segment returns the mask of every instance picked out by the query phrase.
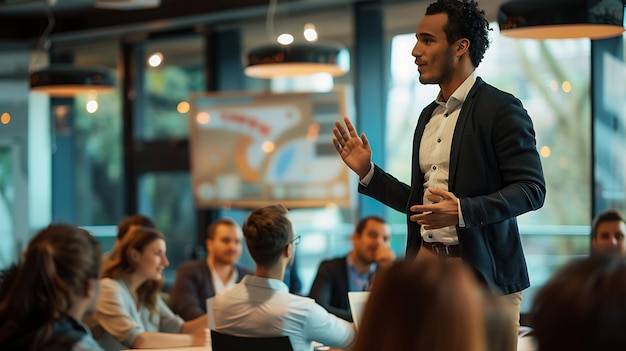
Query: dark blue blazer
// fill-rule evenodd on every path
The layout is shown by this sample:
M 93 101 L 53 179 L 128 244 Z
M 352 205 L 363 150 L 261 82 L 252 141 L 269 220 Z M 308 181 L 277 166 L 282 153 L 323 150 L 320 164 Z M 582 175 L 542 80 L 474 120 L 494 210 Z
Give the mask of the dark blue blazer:
M 349 286 L 348 285 L 348 269 L 346 257 L 324 260 L 319 266 L 318 271 L 311 288 L 309 296 L 322 306 L 329 312 L 339 317 L 348 321 L 352 321 L 352 317 L 349 306 L 348 295 Z
M 179 315 L 185 320 L 191 320 L 206 314 L 206 299 L 215 295 L 215 290 L 213 286 L 211 273 L 208 267 L 206 260 L 194 260 L 183 263 L 178 267 L 175 281 L 169 292 L 170 302 L 169 304 L 173 312 Z M 254 274 L 253 270 L 236 265 L 235 267 L 238 273 L 237 284 L 247 274 Z
M 460 205 L 466 227 L 456 226 L 463 260 L 470 265 L 489 286 L 505 294 L 521 291 L 530 285 L 519 233 L 516 216 L 542 207 L 546 192 L 541 162 L 536 147 L 535 134 L 532 121 L 518 99 L 484 82 L 481 78 L 477 78 L 463 105 L 454 131 L 450 155 L 449 190 L 460 199 Z M 409 220 L 411 205 L 422 204 L 424 176 L 419 167 L 419 148 L 425 128 L 436 106 L 434 102 L 422 111 L 414 134 L 411 185 L 407 185 L 375 166 L 373 178 L 367 187 L 359 186 L 359 191 L 407 215 L 408 232 L 406 253 L 407 257 L 415 257 L 421 245 L 420 225 Z

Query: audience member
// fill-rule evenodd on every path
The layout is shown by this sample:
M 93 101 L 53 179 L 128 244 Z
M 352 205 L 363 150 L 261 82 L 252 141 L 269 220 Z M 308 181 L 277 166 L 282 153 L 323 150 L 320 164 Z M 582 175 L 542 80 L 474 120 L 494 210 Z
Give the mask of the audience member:
M 223 218 L 214 222 L 208 227 L 206 243 L 208 254 L 206 260 L 195 260 L 184 263 L 178 267 L 175 282 L 170 291 L 170 303 L 172 310 L 186 320 L 194 319 L 206 314 L 206 299 L 239 282 L 244 275 L 255 273 L 250 269 L 235 264 L 241 256 L 243 236 L 239 225 L 230 218 Z
M 299 237 L 295 236 L 291 223 L 287 217 L 287 211 L 282 205 L 272 205 L 257 209 L 250 214 L 243 225 L 243 232 L 249 252 L 256 264 L 255 276 L 248 275 L 243 278 L 242 282 L 210 299 L 213 307 L 209 312 L 210 325 L 217 331 L 231 335 L 253 337 L 263 337 L 288 336 L 294 351 L 312 351 L 312 342 L 316 341 L 330 347 L 345 348 L 351 344 L 355 334 L 353 325 L 330 314 L 312 299 L 289 293 L 287 285 L 283 281 L 285 271 L 291 264 Z
M 454 350 L 471 351 L 486 351 L 484 332 L 482 297 L 473 275 L 464 265 L 451 263 L 443 260 L 429 260 L 418 263 L 414 261 L 401 260 L 393 263 L 391 267 L 382 271 L 375 281 L 360 322 L 358 336 L 351 351 L 370 351 L 391 350 L 414 351 L 450 351 Z
M 626 350 L 626 262 L 623 258 L 612 255 L 593 255 L 587 258 L 577 260 L 568 264 L 553 276 L 536 295 L 532 309 L 532 323 L 539 351 L 587 351 L 610 350 Z
M 624 240 L 626 232 L 626 222 L 623 216 L 615 209 L 612 209 L 599 213 L 593 221 L 592 225 L 591 240 L 591 254 L 614 254 L 622 256 L 626 256 L 626 241 Z
M 96 239 L 85 230 L 70 225 L 60 224 L 51 224 L 36 235 L 29 244 L 24 254 L 22 263 L 5 272 L 0 287 L 0 350 L 50 351 L 55 350 L 101 350 L 81 321 L 85 313 L 93 307 L 98 293 L 98 280 L 100 275 L 101 255 L 100 246 Z
M 171 311 L 161 298 L 160 293 L 163 283 L 162 272 L 169 264 L 166 254 L 165 236 L 157 230 L 144 227 L 135 227 L 124 236 L 113 256 L 111 265 L 104 269 L 101 285 L 101 293 L 95 313 L 98 325 L 94 332 L 102 347 L 110 351 L 132 348 L 157 348 L 206 345 L 208 336 L 206 315 L 191 321 L 185 322 Z
M 348 291 L 365 291 L 369 290 L 373 275 L 380 265 L 390 266 L 394 258 L 393 253 L 389 246 L 391 234 L 390 228 L 383 218 L 375 216 L 364 217 L 359 221 L 351 237 L 353 249 L 347 256 L 324 261 L 320 264 L 310 292 L 310 297 L 314 298 L 316 302 L 324 307 L 330 312 L 345 320 L 352 321 L 348 298 Z
M 156 225 L 153 220 L 146 216 L 141 214 L 133 214 L 125 217 L 118 223 L 117 228 L 117 232 L 115 241 L 112 248 L 109 252 L 104 253 L 102 257 L 103 261 L 102 266 L 104 270 L 111 262 L 111 258 L 114 254 L 120 242 L 126 234 L 132 229 L 136 227 L 156 228 Z

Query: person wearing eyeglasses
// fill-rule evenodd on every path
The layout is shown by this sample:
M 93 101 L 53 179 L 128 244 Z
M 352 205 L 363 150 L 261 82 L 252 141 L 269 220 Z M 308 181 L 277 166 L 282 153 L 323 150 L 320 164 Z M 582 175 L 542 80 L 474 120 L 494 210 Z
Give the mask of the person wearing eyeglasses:
M 389 245 L 391 234 L 390 227 L 383 218 L 376 216 L 366 216 L 358 222 L 351 238 L 353 249 L 346 256 L 323 261 L 320 265 L 309 295 L 330 312 L 339 317 L 348 321 L 353 320 L 349 305 L 348 291 L 369 291 L 374 275 L 379 267 L 391 266 L 395 256 Z
M 288 210 L 283 205 L 271 205 L 255 209 L 245 221 L 242 228 L 248 249 L 256 265 L 255 275 L 246 275 L 241 282 L 209 299 L 207 311 L 211 329 L 221 333 L 244 337 L 267 337 L 288 336 L 294 351 L 311 351 L 313 341 L 318 342 L 330 347 L 345 349 L 351 344 L 355 336 L 355 330 L 353 324 L 332 315 L 310 298 L 290 293 L 288 287 L 283 281 L 285 270 L 292 264 L 296 246 L 300 240 L 293 230 L 292 224 L 287 216 Z

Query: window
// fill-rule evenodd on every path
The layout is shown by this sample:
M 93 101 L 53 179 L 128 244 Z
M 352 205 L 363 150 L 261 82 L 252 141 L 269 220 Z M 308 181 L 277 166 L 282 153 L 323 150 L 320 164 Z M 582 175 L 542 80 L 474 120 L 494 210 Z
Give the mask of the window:
M 141 116 L 138 130 L 141 138 L 145 140 L 187 138 L 188 131 L 187 113 L 189 109 L 188 96 L 192 93 L 204 91 L 205 85 L 203 59 L 203 38 L 198 35 L 184 37 L 180 37 L 151 41 L 140 48 L 139 62 L 141 82 L 140 96 L 137 105 L 137 115 Z

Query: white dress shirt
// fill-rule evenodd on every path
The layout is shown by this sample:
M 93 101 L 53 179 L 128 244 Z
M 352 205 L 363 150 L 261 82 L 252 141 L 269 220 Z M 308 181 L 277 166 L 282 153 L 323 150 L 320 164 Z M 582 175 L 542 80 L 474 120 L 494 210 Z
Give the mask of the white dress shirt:
M 215 294 L 216 294 L 227 288 L 229 288 L 235 285 L 237 281 L 238 277 L 238 273 L 237 269 L 233 266 L 233 270 L 230 276 L 228 282 L 224 283 L 215 269 L 211 261 L 207 259 L 207 264 L 208 268 L 211 273 L 211 277 L 214 290 Z
M 424 176 L 424 191 L 423 204 L 431 203 L 426 198 L 430 193 L 426 188 L 431 187 L 448 190 L 451 145 L 454 131 L 462 106 L 469 92 L 475 83 L 476 79 L 475 71 L 471 73 L 446 102 L 440 90 L 436 100 L 437 106 L 425 128 L 421 141 L 419 151 L 420 169 Z M 426 230 L 421 226 L 421 234 L 425 241 L 432 242 L 440 242 L 450 245 L 458 244 L 458 237 L 455 225 L 435 230 Z M 373 177 L 374 167 L 371 163 L 369 172 L 358 182 L 366 188 Z M 465 227 L 464 221 L 460 206 L 460 200 L 457 204 L 459 216 L 459 227 Z
M 329 313 L 312 299 L 290 293 L 286 284 L 278 280 L 246 275 L 241 282 L 217 295 L 213 298 L 213 317 L 211 323 L 216 331 L 237 336 L 260 337 L 288 336 L 294 351 L 309 351 L 313 350 L 312 342 L 315 341 L 334 348 L 347 348 L 352 342 L 355 336 L 355 330 L 353 325 Z
M 444 101 L 441 90 L 436 99 L 437 106 L 425 128 L 421 141 L 419 150 L 420 170 L 424 175 L 424 191 L 423 204 L 429 204 L 427 197 L 430 193 L 426 188 L 431 187 L 448 191 L 451 147 L 452 139 L 461 108 L 468 94 L 477 79 L 472 72 L 455 91 L 448 100 Z M 440 242 L 451 245 L 458 244 L 458 237 L 455 226 L 451 226 L 433 230 L 425 230 L 422 225 L 421 234 L 424 240 L 430 242 Z M 464 224 L 459 201 L 459 220 L 461 227 Z

